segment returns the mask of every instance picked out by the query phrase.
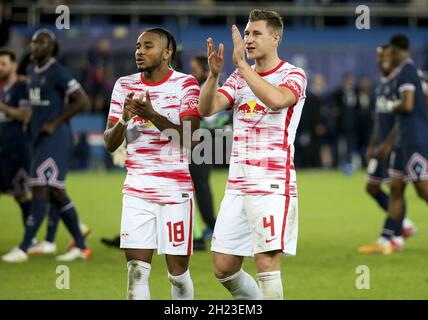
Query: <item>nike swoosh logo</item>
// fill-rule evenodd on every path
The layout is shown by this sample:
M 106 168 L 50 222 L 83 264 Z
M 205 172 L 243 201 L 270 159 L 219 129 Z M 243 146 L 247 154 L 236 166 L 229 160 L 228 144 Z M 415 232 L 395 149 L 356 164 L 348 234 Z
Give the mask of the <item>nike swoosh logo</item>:
M 240 90 L 244 88 L 246 86 L 237 86 L 237 90 Z
M 265 243 L 269 243 L 272 242 L 272 241 L 277 239 L 278 238 L 275 238 L 271 239 L 267 240 L 269 239 L 265 239 Z
M 178 243 L 180 244 L 173 243 L 173 247 L 177 247 L 182 245 L 185 243 Z

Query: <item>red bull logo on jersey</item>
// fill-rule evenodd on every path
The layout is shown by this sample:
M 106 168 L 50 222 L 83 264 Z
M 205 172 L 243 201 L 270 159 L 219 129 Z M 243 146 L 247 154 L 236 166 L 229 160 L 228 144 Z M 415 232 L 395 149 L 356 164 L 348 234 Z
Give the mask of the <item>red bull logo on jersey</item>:
M 132 123 L 134 124 L 138 122 L 142 124 L 147 127 L 152 127 L 155 125 L 152 122 L 146 119 L 139 116 L 135 116 L 134 118 L 133 116 Z
M 267 112 L 266 108 L 259 104 L 254 100 L 250 101 L 248 101 L 248 102 L 238 107 L 237 111 L 241 113 L 243 113 L 247 116 L 252 116 L 255 114 L 266 114 Z

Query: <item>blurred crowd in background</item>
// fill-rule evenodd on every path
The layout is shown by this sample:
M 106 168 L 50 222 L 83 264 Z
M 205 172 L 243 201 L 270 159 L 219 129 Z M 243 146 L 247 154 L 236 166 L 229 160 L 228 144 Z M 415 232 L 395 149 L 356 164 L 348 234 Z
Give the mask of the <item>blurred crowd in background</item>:
M 348 174 L 366 165 L 365 154 L 371 133 L 375 103 L 374 90 L 378 77 L 374 59 L 374 50 L 379 43 L 360 46 L 365 48 L 364 68 L 360 68 L 361 61 L 356 61 L 361 54 L 353 48 L 347 51 L 347 39 L 342 39 L 343 45 L 331 48 L 331 53 L 324 50 L 319 54 L 312 48 L 305 46 L 313 41 L 321 42 L 325 40 L 312 37 L 302 44 L 296 41 L 301 37 L 297 35 L 293 39 L 296 46 L 291 48 L 287 45 L 285 53 L 287 59 L 290 51 L 293 55 L 292 63 L 304 67 L 308 75 L 307 98 L 295 142 L 296 152 L 295 165 L 300 168 L 320 167 L 325 168 L 339 168 Z M 132 40 L 130 47 L 119 44 L 122 36 L 117 37 L 119 42 L 112 43 L 112 38 L 94 35 L 98 29 L 94 29 L 91 36 L 81 30 L 73 36 L 72 31 L 69 38 L 61 39 L 58 59 L 69 69 L 86 90 L 91 100 L 90 109 L 84 111 L 88 114 L 99 115 L 104 121 L 107 117 L 112 89 L 117 78 L 136 71 L 133 59 Z M 178 41 L 183 41 L 183 47 L 179 48 L 182 59 L 175 62 L 176 69 L 190 72 L 190 58 L 205 48 L 192 32 L 192 26 L 186 29 L 181 29 Z M 90 143 L 84 134 L 76 138 L 76 153 L 75 167 L 82 169 L 88 167 L 88 159 L 91 155 Z M 0 46 L 10 45 L 10 34 L 13 24 L 7 19 L 0 2 Z M 18 54 L 21 58 L 19 73 L 25 74 L 25 69 L 29 62 L 29 47 L 32 31 L 27 31 L 23 43 L 14 46 L 22 52 Z M 281 1 L 282 4 L 311 5 L 353 4 L 357 1 L 315 0 L 296 0 L 294 1 Z M 85 4 L 86 1 L 72 0 L 62 1 L 50 0 L 32 1 L 40 5 L 77 4 Z M 423 5 L 427 0 L 406 1 L 398 0 L 374 1 L 371 3 L 390 4 Z M 117 1 L 95 0 L 90 3 L 117 4 Z M 109 169 L 114 168 L 109 157 L 106 153 L 105 166 Z M 104 22 L 110 25 L 114 24 L 113 17 L 106 16 Z M 194 1 L 208 5 L 217 2 L 213 0 Z M 426 57 L 426 51 L 419 48 L 418 57 Z M 118 28 L 113 34 L 126 34 L 126 30 Z M 362 43 L 370 42 L 369 38 L 354 39 Z M 228 121 L 222 121 L 223 125 L 230 126 L 231 116 Z M 324 44 L 315 43 L 314 47 L 322 49 Z M 173 3 L 178 1 L 163 0 L 158 3 Z M 313 64 L 310 69 L 304 65 L 305 61 Z M 326 72 L 335 72 L 336 79 Z M 305 37 L 312 36 L 309 28 Z M 342 75 L 341 84 L 337 84 L 339 76 Z M 204 21 L 202 17 L 195 25 Z M 287 26 L 294 21 L 287 20 Z M 343 57 L 343 62 L 336 60 Z M 232 70 L 225 70 L 228 74 Z M 196 50 L 195 43 L 199 46 Z
M 367 77 L 357 78 L 352 74 L 344 74 L 342 82 L 338 87 L 328 90 L 327 79 L 321 74 L 313 74 L 308 81 L 307 97 L 295 144 L 296 148 L 296 157 L 295 162 L 298 167 L 314 167 L 333 168 L 340 167 L 347 173 L 366 165 L 364 156 L 368 145 L 373 121 L 374 103 L 374 87 L 376 80 Z M 106 119 L 109 110 L 111 93 L 116 79 L 123 75 L 123 61 L 132 61 L 132 52 L 122 59 L 111 53 L 111 42 L 107 39 L 101 39 L 97 45 L 88 52 L 86 56 L 82 55 L 78 61 L 66 54 L 59 57 L 62 62 L 71 69 L 79 82 L 83 85 L 91 99 L 91 108 L 85 112 L 101 114 Z M 182 69 L 184 64 L 191 62 L 179 61 L 176 65 L 176 69 Z

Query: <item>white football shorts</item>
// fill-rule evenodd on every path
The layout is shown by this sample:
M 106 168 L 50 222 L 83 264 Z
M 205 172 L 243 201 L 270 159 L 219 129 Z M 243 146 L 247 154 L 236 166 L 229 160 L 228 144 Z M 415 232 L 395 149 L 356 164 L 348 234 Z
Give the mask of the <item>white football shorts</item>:
M 192 241 L 194 208 L 193 198 L 178 204 L 159 204 L 140 198 L 127 195 L 123 195 L 123 202 L 121 228 L 121 240 L 120 247 L 126 249 L 157 249 L 157 254 L 180 255 L 190 256 L 193 250 Z
M 287 255 L 295 255 L 296 253 L 298 230 L 298 202 L 297 197 L 287 197 L 284 195 L 243 195 L 225 194 L 216 223 L 213 235 L 211 250 L 215 252 L 240 256 L 253 256 L 258 253 L 280 250 Z

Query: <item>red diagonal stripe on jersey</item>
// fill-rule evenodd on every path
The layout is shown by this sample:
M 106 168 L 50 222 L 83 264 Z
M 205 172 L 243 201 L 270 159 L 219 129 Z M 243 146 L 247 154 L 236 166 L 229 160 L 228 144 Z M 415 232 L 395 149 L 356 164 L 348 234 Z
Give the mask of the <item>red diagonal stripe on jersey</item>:
M 192 181 L 190 175 L 188 171 L 179 171 L 175 172 L 171 171 L 166 171 L 162 172 L 156 172 L 146 173 L 146 175 L 149 175 L 164 178 L 177 180 L 175 181 L 179 182 L 190 182 Z
M 189 79 L 189 80 L 184 82 L 182 86 L 182 89 L 184 89 L 191 86 L 199 86 L 198 82 L 194 79 Z
M 284 150 L 286 150 L 288 146 L 288 128 L 291 121 L 292 116 L 294 111 L 294 105 L 290 107 L 289 106 L 287 113 L 285 126 L 284 131 L 284 139 L 283 146 Z
M 304 79 L 306 79 L 306 76 L 303 74 L 299 72 L 290 72 L 292 73 L 288 73 L 287 76 L 292 74 L 296 74 L 299 75 Z

